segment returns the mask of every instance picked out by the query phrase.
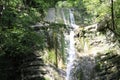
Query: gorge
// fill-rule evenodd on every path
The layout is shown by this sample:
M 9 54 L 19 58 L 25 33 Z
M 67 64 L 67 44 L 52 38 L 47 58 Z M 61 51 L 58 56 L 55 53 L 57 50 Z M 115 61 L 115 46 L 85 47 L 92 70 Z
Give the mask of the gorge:
M 120 21 L 119 17 L 120 13 L 120 0 L 48 0 L 50 1 L 44 0 L 0 0 L 0 80 L 120 80 L 120 25 Z
M 103 29 L 105 28 L 104 34 L 102 31 L 100 32 L 97 27 L 98 27 L 99 23 L 95 23 L 95 24 L 83 27 L 77 27 L 79 26 L 75 24 L 74 13 L 73 15 L 74 11 L 73 9 L 63 9 L 65 8 L 61 9 L 55 10 L 57 11 L 59 10 L 59 14 L 56 14 L 57 16 L 56 20 L 54 19 L 57 23 L 59 22 L 63 22 L 66 26 L 67 28 L 68 26 L 67 33 L 64 33 L 65 38 L 66 52 L 66 70 L 66 76 L 65 80 L 95 80 L 102 79 L 102 77 L 98 76 L 96 69 L 96 66 L 98 66 L 98 63 L 101 63 L 97 60 L 102 59 L 100 60 L 104 59 L 103 56 L 106 57 L 105 55 L 110 52 L 115 50 L 117 54 L 119 54 L 119 50 L 118 42 L 116 39 L 115 42 L 111 41 L 113 37 L 114 40 L 114 32 L 113 32 L 105 27 Z M 104 79 L 108 78 L 108 80 L 110 79 L 110 78 L 106 76 Z M 58 15 L 60 17 L 57 22 Z M 110 40 L 108 36 L 110 36 L 111 39 Z M 60 15 L 60 11 L 61 13 L 61 18 Z M 79 35 L 79 36 L 76 35 L 80 34 Z M 101 27 L 100 25 L 99 27 Z M 99 59 L 98 57 L 99 55 Z M 105 74 L 107 75 L 107 73 Z M 55 19 L 55 16 L 54 17 Z

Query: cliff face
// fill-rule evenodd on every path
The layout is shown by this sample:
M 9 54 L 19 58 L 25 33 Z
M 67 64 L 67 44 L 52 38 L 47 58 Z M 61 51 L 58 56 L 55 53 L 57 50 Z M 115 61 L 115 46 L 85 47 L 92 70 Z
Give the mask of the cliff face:
M 76 44 L 77 54 L 77 58 L 74 64 L 75 64 L 75 66 L 73 70 L 73 75 L 76 75 L 74 80 L 106 80 L 118 80 L 120 79 L 119 74 L 120 76 L 119 69 L 120 71 L 119 65 L 120 67 L 120 61 L 117 59 L 120 58 L 120 52 L 119 43 L 114 33 L 110 30 L 106 28 L 104 28 L 100 31 L 98 31 L 97 26 L 98 28 L 97 24 L 93 25 L 87 26 L 83 28 L 81 28 L 76 32 L 78 32 L 76 36 Z M 114 75 L 117 77 L 112 77 L 110 76 Z

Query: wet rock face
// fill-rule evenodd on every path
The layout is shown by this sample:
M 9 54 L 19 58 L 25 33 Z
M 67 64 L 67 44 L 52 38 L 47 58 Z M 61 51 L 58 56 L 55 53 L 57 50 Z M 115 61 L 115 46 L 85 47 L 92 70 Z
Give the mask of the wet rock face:
M 118 75 L 119 75 L 119 72 L 120 68 L 118 68 L 119 64 L 120 64 L 118 60 L 119 54 L 120 52 L 119 43 L 116 39 L 114 33 L 107 29 L 103 32 L 103 31 L 101 32 L 97 31 L 97 29 L 95 25 L 91 25 L 93 26 L 88 26 L 83 29 L 85 33 L 84 32 L 84 36 L 80 36 L 82 35 L 80 31 L 79 33 L 79 37 L 75 37 L 76 43 L 76 51 L 77 57 L 74 64 L 73 70 L 71 72 L 72 74 L 70 75 L 74 76 L 72 80 L 118 80 L 120 79 Z M 118 78 L 112 77 L 110 77 L 111 75 L 114 76 L 113 75 L 117 77 Z M 105 54 L 108 53 L 109 53 L 110 51 L 110 54 Z M 115 55 L 116 53 L 117 55 L 117 56 Z
M 94 76 L 93 72 L 94 73 L 93 67 L 94 69 L 95 64 L 94 60 L 92 58 L 85 56 L 83 57 L 82 55 L 80 58 L 75 60 L 73 68 L 71 72 L 71 80 L 92 80 L 92 79 Z
M 0 74 L 1 80 L 44 80 L 46 79 L 42 76 L 47 73 L 41 68 L 44 67 L 44 63 L 41 57 L 34 54 L 29 54 L 26 56 L 27 55 L 22 55 L 22 54 L 18 56 L 11 56 L 3 55 L 5 56 L 0 56 Z
M 97 79 L 104 80 L 119 80 L 120 78 L 120 63 L 119 58 L 120 60 L 120 55 L 117 54 L 116 51 L 110 51 L 105 54 L 99 55 L 97 56 L 97 60 L 95 68 L 96 75 L 95 80 L 99 80 Z
M 65 80 L 66 73 L 64 73 L 66 72 L 61 69 L 59 69 L 52 65 L 48 64 L 47 65 L 46 64 L 44 68 L 45 68 L 47 72 L 48 73 L 44 75 L 45 79 L 48 80 L 46 79 L 51 80 Z
M 65 78 L 65 71 L 62 70 L 57 68 L 53 65 L 48 64 L 44 63 L 44 62 L 40 54 L 38 53 L 34 53 L 36 54 L 32 54 L 28 56 L 27 56 L 22 60 L 21 67 L 21 80 L 64 80 Z
M 24 80 L 45 80 L 44 75 L 46 74 L 46 70 L 44 68 L 45 65 L 43 59 L 42 60 L 41 55 L 37 54 L 36 54 L 32 53 L 34 54 L 29 54 L 29 56 L 27 56 L 22 59 L 20 67 L 21 67 L 21 79 Z

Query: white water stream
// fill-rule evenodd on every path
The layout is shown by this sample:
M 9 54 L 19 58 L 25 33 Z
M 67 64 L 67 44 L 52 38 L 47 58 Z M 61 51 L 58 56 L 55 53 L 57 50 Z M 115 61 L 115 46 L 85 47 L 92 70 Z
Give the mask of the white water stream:
M 69 50 L 67 60 L 68 62 L 67 63 L 66 76 L 66 80 L 70 80 L 70 74 L 73 66 L 73 62 L 75 58 L 75 54 L 74 41 L 74 31 L 70 31 L 69 39 L 70 39 L 69 44 L 69 48 L 68 52 Z
M 57 14 L 57 18 L 59 18 L 59 21 L 58 22 L 62 20 L 63 20 L 64 24 L 69 27 L 69 29 L 67 33 L 65 33 L 66 42 L 67 48 L 67 53 L 66 51 L 67 55 L 67 61 L 66 76 L 66 80 L 72 80 L 71 72 L 73 67 L 74 67 L 74 63 L 73 65 L 75 58 L 76 55 L 75 52 L 74 42 L 75 44 L 74 38 L 74 34 L 75 36 L 74 30 L 78 28 L 78 27 L 75 23 L 75 21 L 73 11 L 72 9 L 60 9 L 61 13 L 62 14 L 60 18 L 58 16 L 60 16 L 60 12 L 59 14 Z M 44 19 L 50 22 L 55 22 L 55 9 L 54 8 L 50 8 L 48 11 L 48 16 Z
M 71 80 L 71 76 L 70 76 L 72 68 L 73 68 L 73 64 L 75 57 L 75 49 L 74 45 L 75 41 L 74 43 L 74 38 L 75 32 L 74 34 L 74 29 L 78 27 L 75 23 L 73 12 L 72 13 L 71 9 L 69 9 L 69 16 L 70 18 L 69 23 L 71 24 L 68 24 L 70 28 L 68 36 L 68 41 L 69 39 L 68 43 L 69 41 L 68 46 L 67 54 L 68 53 L 67 59 L 67 63 L 66 76 L 66 80 Z M 64 15 L 63 13 L 63 18 L 66 25 L 66 20 L 64 16 Z
M 65 24 L 68 28 L 67 27 L 65 34 L 64 32 L 66 48 L 67 60 L 66 65 L 67 63 L 66 70 L 66 76 L 63 75 L 65 74 L 61 75 L 67 78 L 64 79 L 69 80 L 94 80 L 92 79 L 94 76 L 94 68 L 96 64 L 95 63 L 95 58 L 94 58 L 97 54 L 95 53 L 99 53 L 105 51 L 108 46 L 108 45 L 103 49 L 101 49 L 101 45 L 102 45 L 103 48 L 104 40 L 105 42 L 106 38 L 103 38 L 103 42 L 101 41 L 101 37 L 103 36 L 98 35 L 100 36 L 95 36 L 94 31 L 96 30 L 96 26 L 95 28 L 93 27 L 98 25 L 97 24 L 90 26 L 86 26 L 85 29 L 86 30 L 92 29 L 93 33 L 87 33 L 88 37 L 89 40 L 89 38 L 91 39 L 90 42 L 94 43 L 92 47 L 89 51 L 89 46 L 87 42 L 85 42 L 85 39 L 81 39 L 82 41 L 80 42 L 78 41 L 77 45 L 81 45 L 81 44 L 83 45 L 79 47 L 82 47 L 84 52 L 80 52 L 79 56 L 77 53 L 77 55 L 80 59 L 77 60 L 76 57 L 76 50 L 74 45 L 75 43 L 74 38 L 76 29 L 78 29 L 78 27 L 75 23 L 74 15 L 72 10 L 70 9 L 68 9 L 64 8 L 55 10 L 55 8 L 51 8 L 48 10 L 48 14 L 45 19 L 45 20 L 51 22 L 55 22 Z M 99 46 L 94 46 L 94 44 L 98 43 L 99 41 L 100 40 Z M 94 35 L 95 39 L 90 38 L 93 37 Z M 50 79 L 53 80 L 57 80 L 55 79 Z M 100 44 L 101 42 L 102 44 Z M 68 29 L 70 30 L 67 30 Z M 106 45 L 106 42 L 105 43 Z M 104 51 L 101 51 L 102 50 Z

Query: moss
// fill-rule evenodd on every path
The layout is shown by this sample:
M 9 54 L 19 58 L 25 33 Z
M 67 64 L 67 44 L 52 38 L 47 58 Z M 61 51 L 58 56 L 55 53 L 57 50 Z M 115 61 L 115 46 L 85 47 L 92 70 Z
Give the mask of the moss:
M 46 53 L 45 53 L 43 58 L 45 62 L 55 64 L 56 63 L 56 59 L 55 52 L 54 50 L 45 50 Z
M 50 79 L 46 77 L 45 80 L 50 80 Z

